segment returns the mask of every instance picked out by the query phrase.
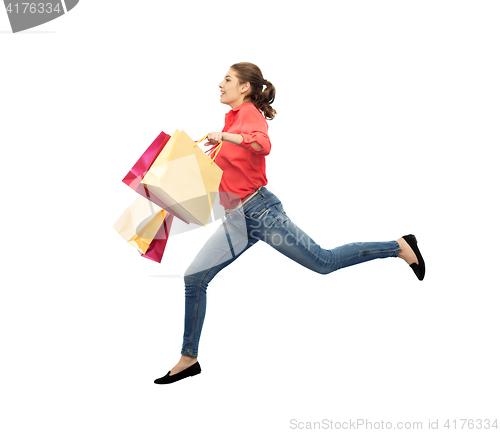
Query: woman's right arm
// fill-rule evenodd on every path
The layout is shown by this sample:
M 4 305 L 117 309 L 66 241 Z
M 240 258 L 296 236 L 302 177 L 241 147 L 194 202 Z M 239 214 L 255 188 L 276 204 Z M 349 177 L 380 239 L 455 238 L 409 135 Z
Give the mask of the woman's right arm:
M 244 135 L 225 132 L 213 132 L 209 133 L 207 138 L 209 142 L 204 145 L 213 145 L 217 144 L 221 141 L 225 141 L 230 142 L 234 144 L 239 145 L 244 141 Z M 249 144 L 254 150 L 259 151 L 263 149 L 263 146 L 258 143 L 258 142 L 254 141 L 249 143 Z

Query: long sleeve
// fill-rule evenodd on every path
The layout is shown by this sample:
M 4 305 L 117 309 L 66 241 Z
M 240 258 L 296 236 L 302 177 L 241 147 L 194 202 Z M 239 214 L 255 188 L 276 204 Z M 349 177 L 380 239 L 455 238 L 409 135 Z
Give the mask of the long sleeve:
M 231 113 L 227 120 L 229 120 L 231 133 L 236 133 L 242 136 L 243 140 L 238 146 L 257 155 L 265 156 L 269 154 L 271 150 L 271 143 L 268 134 L 268 125 L 266 120 L 260 111 L 256 109 L 252 103 L 243 104 L 237 113 Z M 250 144 L 255 142 L 262 146 L 262 149 L 258 150 L 254 149 Z
M 244 103 L 227 113 L 223 132 L 240 135 L 243 139 L 239 145 L 223 141 L 220 151 L 215 159 L 216 164 L 223 170 L 223 174 L 219 190 L 221 204 L 227 209 L 234 208 L 246 197 L 252 193 L 258 188 L 267 184 L 265 156 L 270 153 L 271 145 L 268 135 L 268 127 L 266 119 L 258 109 L 251 103 Z M 263 148 L 256 150 L 250 145 L 255 142 Z
M 259 155 L 265 156 L 269 154 L 271 149 L 271 143 L 267 133 L 268 131 L 268 126 L 264 117 L 258 112 L 250 112 L 252 115 L 248 117 L 242 125 L 242 129 L 240 135 L 244 138 L 240 146 L 247 150 L 255 153 Z M 261 145 L 262 149 L 258 150 L 254 149 L 251 145 L 252 141 Z

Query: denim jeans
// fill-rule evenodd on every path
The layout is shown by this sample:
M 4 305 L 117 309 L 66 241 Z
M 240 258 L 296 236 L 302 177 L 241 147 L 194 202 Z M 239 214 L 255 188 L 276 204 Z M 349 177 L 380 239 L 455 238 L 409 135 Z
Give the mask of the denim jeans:
M 352 243 L 332 249 L 325 249 L 316 243 L 304 232 L 291 221 L 278 198 L 266 188 L 263 187 L 241 207 L 226 211 L 225 220 L 204 245 L 184 274 L 185 288 L 185 326 L 181 354 L 198 357 L 198 347 L 206 310 L 206 293 L 208 284 L 216 274 L 235 260 L 258 241 L 263 241 L 278 251 L 306 268 L 321 274 L 328 274 L 336 270 L 378 258 L 398 257 L 400 249 L 397 241 L 379 242 Z

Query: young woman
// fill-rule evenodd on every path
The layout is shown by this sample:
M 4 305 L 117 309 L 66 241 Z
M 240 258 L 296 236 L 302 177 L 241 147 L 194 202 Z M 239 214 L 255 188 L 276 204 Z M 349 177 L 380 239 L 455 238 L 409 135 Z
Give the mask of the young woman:
M 201 369 L 197 359 L 199 342 L 205 314 L 207 285 L 217 273 L 235 260 L 245 251 L 261 239 L 283 254 L 300 264 L 318 273 L 327 274 L 339 269 L 378 258 L 399 257 L 407 262 L 421 281 L 425 276 L 425 264 L 417 246 L 416 238 L 412 235 L 404 236 L 396 241 L 357 243 L 349 244 L 332 249 L 323 249 L 298 227 L 287 216 L 279 199 L 265 187 L 267 183 L 265 157 L 270 153 L 271 145 L 268 135 L 267 119 L 273 119 L 276 113 L 271 105 L 275 97 L 275 89 L 271 82 L 264 79 L 260 69 L 252 63 L 239 63 L 231 66 L 224 79 L 219 85 L 221 92 L 220 101 L 232 108 L 226 115 L 224 130 L 208 134 L 208 145 L 215 145 L 222 141 L 222 145 L 215 161 L 223 171 L 219 192 L 220 202 L 226 210 L 225 220 L 203 247 L 185 273 L 185 323 L 183 345 L 179 362 L 163 377 L 155 380 L 157 384 L 171 383 L 200 373 Z

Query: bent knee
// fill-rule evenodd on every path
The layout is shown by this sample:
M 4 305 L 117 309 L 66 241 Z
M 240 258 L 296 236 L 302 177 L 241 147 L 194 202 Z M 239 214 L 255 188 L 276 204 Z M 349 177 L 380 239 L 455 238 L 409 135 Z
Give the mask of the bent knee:
M 199 271 L 198 269 L 191 265 L 186 269 L 186 270 L 184 274 L 184 280 L 191 278 L 194 274 L 199 273 Z
M 200 288 L 206 290 L 209 283 L 213 277 L 209 271 L 205 270 L 200 271 L 192 266 L 189 266 L 184 275 L 185 288 L 187 292 L 194 291 L 198 290 Z
M 327 275 L 335 271 L 335 269 L 330 269 L 326 270 L 322 268 L 320 269 L 313 269 L 313 271 L 319 274 L 323 275 Z
M 323 275 L 327 275 L 339 269 L 338 268 L 335 264 L 328 263 L 330 264 L 326 264 L 322 265 L 316 264 L 315 266 L 311 266 L 311 270 L 319 274 Z
M 184 282 L 186 287 L 194 286 L 199 284 L 203 278 L 202 273 L 199 272 L 199 270 L 192 266 L 189 266 L 186 270 L 184 274 Z

